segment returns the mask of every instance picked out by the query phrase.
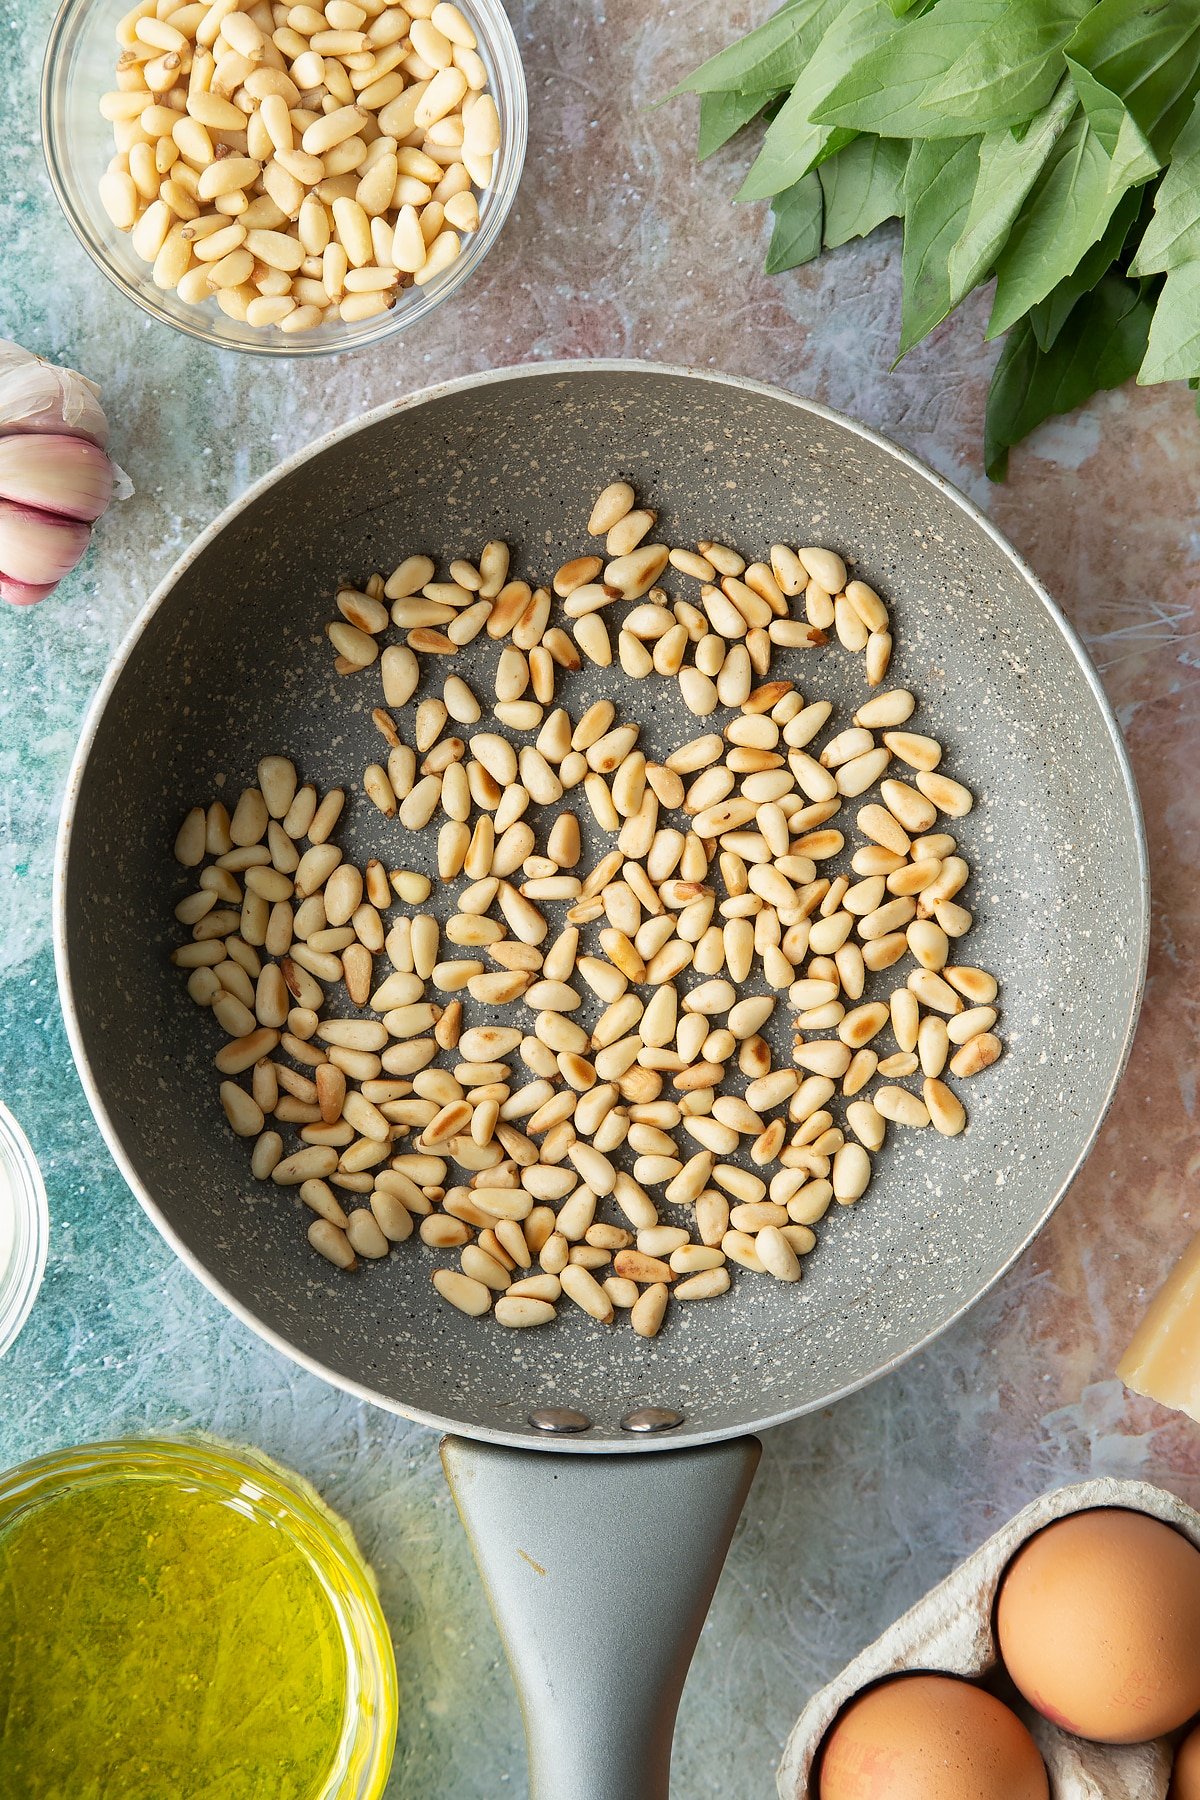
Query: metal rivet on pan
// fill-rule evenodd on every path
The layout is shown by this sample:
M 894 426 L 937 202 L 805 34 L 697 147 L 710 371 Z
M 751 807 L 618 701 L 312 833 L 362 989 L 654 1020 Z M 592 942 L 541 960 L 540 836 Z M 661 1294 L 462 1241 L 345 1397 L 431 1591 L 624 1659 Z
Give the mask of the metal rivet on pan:
M 626 1431 L 638 1433 L 655 1433 L 675 1428 L 683 1422 L 684 1414 L 668 1408 L 649 1406 L 634 1409 L 625 1414 L 620 1421 L 621 1428 Z
M 567 1434 L 585 1431 L 591 1427 L 592 1422 L 586 1414 L 575 1409 L 562 1407 L 545 1407 L 534 1410 L 528 1417 L 529 1424 L 539 1431 L 551 1434 Z

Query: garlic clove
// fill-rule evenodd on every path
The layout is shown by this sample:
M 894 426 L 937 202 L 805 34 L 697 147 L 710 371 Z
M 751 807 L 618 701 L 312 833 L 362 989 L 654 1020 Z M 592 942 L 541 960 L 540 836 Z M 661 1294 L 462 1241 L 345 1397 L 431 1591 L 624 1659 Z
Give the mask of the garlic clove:
M 113 468 L 106 453 L 84 438 L 64 434 L 18 435 L 0 438 L 0 498 L 74 520 L 94 521 L 104 512 L 111 498 L 113 486 Z
M 56 583 L 31 584 L 12 580 L 0 574 L 0 599 L 14 606 L 33 606 L 50 595 L 54 590 Z
M 90 525 L 6 500 L 0 499 L 0 573 L 10 581 L 34 587 L 54 586 L 77 564 L 87 547 L 90 535 Z

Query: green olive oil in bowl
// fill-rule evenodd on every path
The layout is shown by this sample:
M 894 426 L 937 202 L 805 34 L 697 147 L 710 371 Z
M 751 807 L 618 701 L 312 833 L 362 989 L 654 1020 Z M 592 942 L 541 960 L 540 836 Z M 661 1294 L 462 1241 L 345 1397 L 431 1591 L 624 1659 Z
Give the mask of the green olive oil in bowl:
M 34 1460 L 0 1479 L 0 1784 L 6 1800 L 275 1800 L 378 1800 L 390 1766 L 396 1726 L 396 1682 L 391 1643 L 368 1570 L 348 1530 L 304 1484 L 255 1456 L 205 1442 L 137 1440 L 91 1445 Z

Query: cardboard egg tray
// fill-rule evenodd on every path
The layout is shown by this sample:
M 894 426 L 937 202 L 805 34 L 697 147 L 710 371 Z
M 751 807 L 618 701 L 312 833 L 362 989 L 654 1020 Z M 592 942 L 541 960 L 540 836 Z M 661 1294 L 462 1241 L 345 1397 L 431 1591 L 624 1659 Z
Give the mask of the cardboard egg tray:
M 781 1800 L 815 1800 L 814 1767 L 823 1739 L 842 1707 L 860 1691 L 884 1677 L 904 1671 L 940 1672 L 987 1680 L 1001 1669 L 992 1623 L 997 1592 L 1006 1567 L 1025 1542 L 1045 1526 L 1069 1514 L 1107 1506 L 1141 1511 L 1178 1528 L 1200 1549 L 1200 1516 L 1175 1496 L 1148 1484 L 1101 1478 L 1060 1489 L 1031 1503 L 905 1614 L 807 1703 L 789 1738 L 776 1780 Z M 1046 1763 L 1052 1800 L 1166 1800 L 1174 1742 L 1163 1738 L 1135 1746 L 1101 1745 L 1070 1736 L 1033 1711 L 1002 1680 L 997 1692 L 1027 1724 Z

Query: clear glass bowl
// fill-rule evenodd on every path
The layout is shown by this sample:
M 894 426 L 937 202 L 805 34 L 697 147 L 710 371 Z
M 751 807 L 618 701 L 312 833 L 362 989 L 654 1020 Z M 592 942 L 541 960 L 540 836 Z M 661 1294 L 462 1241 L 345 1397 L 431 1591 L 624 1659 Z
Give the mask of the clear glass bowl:
M 28 1140 L 8 1110 L 0 1103 L 0 1356 L 11 1346 L 28 1317 L 43 1276 L 48 1248 L 49 1222 L 46 1195 L 40 1169 Z
M 528 99 L 518 45 L 500 0 L 463 0 L 463 7 L 474 28 L 500 118 L 501 142 L 490 188 L 480 196 L 480 224 L 453 265 L 423 287 L 402 289 L 393 310 L 356 324 L 336 320 L 290 336 L 270 327 L 253 327 L 225 316 L 213 301 L 193 306 L 154 286 L 150 266 L 136 256 L 127 236 L 112 225 L 100 202 L 98 183 L 113 153 L 112 127 L 98 113 L 99 96 L 113 88 L 116 55 L 115 25 L 128 9 L 129 0 L 65 0 L 51 27 L 44 60 L 41 96 L 41 136 L 50 178 L 61 207 L 84 248 L 113 284 L 154 318 L 212 346 L 278 357 L 310 356 L 359 348 L 418 325 L 462 285 L 492 248 L 513 203 L 523 167 L 528 131 Z
M 347 1526 L 323 1504 L 311 1486 L 252 1451 L 236 1449 L 208 1439 L 147 1439 L 105 1441 L 69 1448 L 28 1461 L 0 1477 L 0 1534 L 18 1518 L 70 1491 L 132 1480 L 169 1482 L 210 1497 L 286 1534 L 292 1546 L 305 1556 L 341 1629 L 346 1665 L 345 1721 L 334 1764 L 308 1800 L 377 1800 L 385 1787 L 393 1757 L 398 1713 L 396 1669 L 391 1640 L 370 1573 Z

